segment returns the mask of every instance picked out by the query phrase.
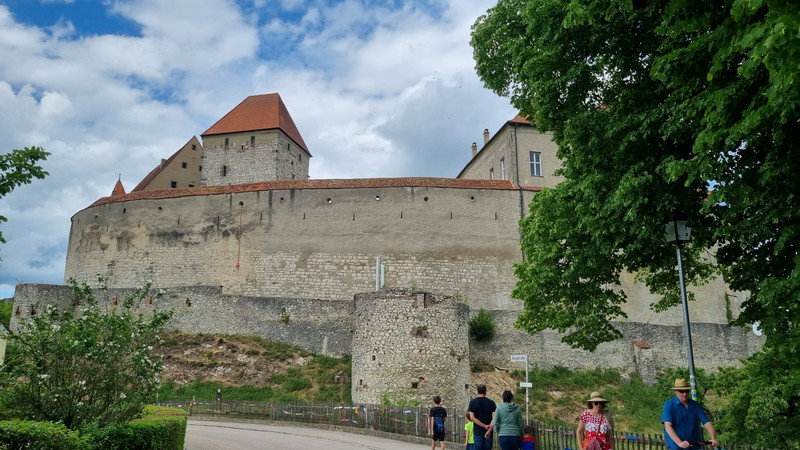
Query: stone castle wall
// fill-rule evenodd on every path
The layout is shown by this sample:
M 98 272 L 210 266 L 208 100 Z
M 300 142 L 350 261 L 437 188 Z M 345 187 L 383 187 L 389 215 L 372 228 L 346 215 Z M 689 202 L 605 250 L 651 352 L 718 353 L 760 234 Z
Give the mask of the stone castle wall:
M 259 297 L 281 297 L 350 300 L 355 293 L 374 290 L 377 257 L 385 267 L 385 286 L 406 287 L 452 295 L 458 292 L 472 305 L 492 309 L 519 308 L 520 302 L 509 299 L 515 283 L 513 264 L 521 259 L 518 224 L 523 196 L 531 193 L 510 189 L 467 189 L 428 187 L 368 187 L 349 189 L 307 189 L 262 191 L 115 202 L 87 208 L 73 216 L 64 278 L 92 281 L 99 271 L 112 287 L 132 287 L 148 279 L 161 288 L 198 285 L 219 285 L 225 294 Z
M 534 192 L 514 189 L 455 188 L 427 186 L 291 189 L 239 192 L 111 202 L 84 209 L 73 216 L 64 277 L 91 282 L 99 272 L 112 287 L 136 287 L 148 279 L 161 288 L 200 285 L 221 286 L 224 294 L 258 297 L 350 300 L 355 293 L 374 290 L 378 257 L 385 270 L 385 285 L 461 296 L 472 309 L 520 311 L 523 303 L 509 297 L 516 283 L 513 265 L 522 260 L 518 222 Z M 693 322 L 726 324 L 728 312 L 735 314 L 743 298 L 730 294 L 722 282 L 691 289 L 698 300 L 690 305 Z M 683 323 L 680 309 L 656 314 L 647 306 L 656 299 L 625 273 L 621 281 L 630 301 L 624 307 L 630 322 L 674 325 Z M 337 179 L 326 183 L 334 187 Z
M 468 328 L 469 308 L 452 297 L 397 288 L 362 294 L 355 295 L 355 329 L 352 345 L 352 394 L 354 403 L 380 404 L 382 393 L 391 393 L 419 400 L 423 404 L 432 404 L 433 395 L 440 395 L 446 405 L 465 405 L 470 397 L 469 332 Z

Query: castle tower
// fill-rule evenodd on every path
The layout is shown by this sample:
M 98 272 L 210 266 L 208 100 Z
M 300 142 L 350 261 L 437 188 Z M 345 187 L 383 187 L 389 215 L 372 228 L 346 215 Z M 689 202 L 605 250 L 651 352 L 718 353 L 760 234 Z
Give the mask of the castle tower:
M 248 97 L 202 134 L 203 144 L 203 160 L 202 185 L 229 185 L 254 182 L 308 178 L 310 154 L 286 107 L 277 93 Z
M 355 403 L 380 404 L 382 395 L 387 394 L 418 400 L 424 405 L 431 405 L 433 395 L 441 395 L 444 406 L 463 408 L 469 401 L 470 366 L 469 361 L 468 306 L 451 297 L 399 288 L 385 288 L 380 291 L 357 294 L 355 298 L 355 326 L 352 344 L 352 398 Z

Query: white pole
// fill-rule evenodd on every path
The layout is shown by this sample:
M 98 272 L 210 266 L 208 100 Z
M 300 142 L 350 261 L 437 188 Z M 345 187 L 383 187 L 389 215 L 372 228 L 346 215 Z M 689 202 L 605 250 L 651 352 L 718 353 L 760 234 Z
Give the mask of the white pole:
M 375 291 L 379 291 L 380 289 L 380 268 L 381 264 L 380 263 L 381 259 L 379 255 L 376 258 L 376 263 L 375 284 Z
M 530 425 L 529 408 L 529 389 L 526 384 L 526 387 L 526 425 Z M 525 359 L 526 367 L 526 383 L 529 383 L 529 364 L 527 354 L 526 356 L 526 361 Z

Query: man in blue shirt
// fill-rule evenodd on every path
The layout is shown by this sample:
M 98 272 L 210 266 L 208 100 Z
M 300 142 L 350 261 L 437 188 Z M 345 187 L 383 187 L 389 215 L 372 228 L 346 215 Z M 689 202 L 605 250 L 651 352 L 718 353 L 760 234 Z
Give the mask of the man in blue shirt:
M 703 434 L 698 422 L 703 424 L 709 433 L 712 447 L 718 446 L 713 425 L 708 419 L 700 404 L 689 398 L 690 388 L 685 379 L 675 379 L 675 385 L 672 389 L 676 396 L 665 402 L 662 413 L 662 422 L 664 426 L 665 441 L 669 449 L 692 449 L 703 450 L 703 445 L 691 445 L 697 443 L 703 441 Z

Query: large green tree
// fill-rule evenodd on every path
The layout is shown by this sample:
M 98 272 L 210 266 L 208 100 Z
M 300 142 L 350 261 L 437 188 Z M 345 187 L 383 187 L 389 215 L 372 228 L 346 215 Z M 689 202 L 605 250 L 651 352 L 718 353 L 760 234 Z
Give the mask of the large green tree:
M 565 343 L 590 350 L 621 335 L 613 320 L 624 319 L 625 294 L 616 288 L 622 271 L 630 271 L 662 298 L 651 307 L 658 311 L 680 303 L 674 249 L 663 241 L 663 224 L 675 211 L 686 213 L 693 228 L 693 241 L 683 251 L 688 282 L 697 284 L 720 272 L 733 290 L 750 293 L 735 324 L 759 323 L 767 338 L 763 357 L 752 361 L 782 361 L 785 365 L 772 373 L 773 405 L 764 409 L 775 424 L 796 425 L 800 401 L 800 257 L 797 250 L 800 245 L 800 125 L 800 3 L 777 0 L 638 1 L 628 0 L 501 0 L 473 26 L 472 42 L 478 74 L 489 88 L 511 99 L 513 104 L 542 130 L 552 130 L 563 164 L 564 182 L 537 195 L 522 226 L 525 261 L 517 266 L 518 283 L 513 295 L 526 303 L 516 325 L 532 333 L 552 328 L 563 332 Z M 741 417 L 741 429 L 744 434 L 758 426 L 750 416 Z

